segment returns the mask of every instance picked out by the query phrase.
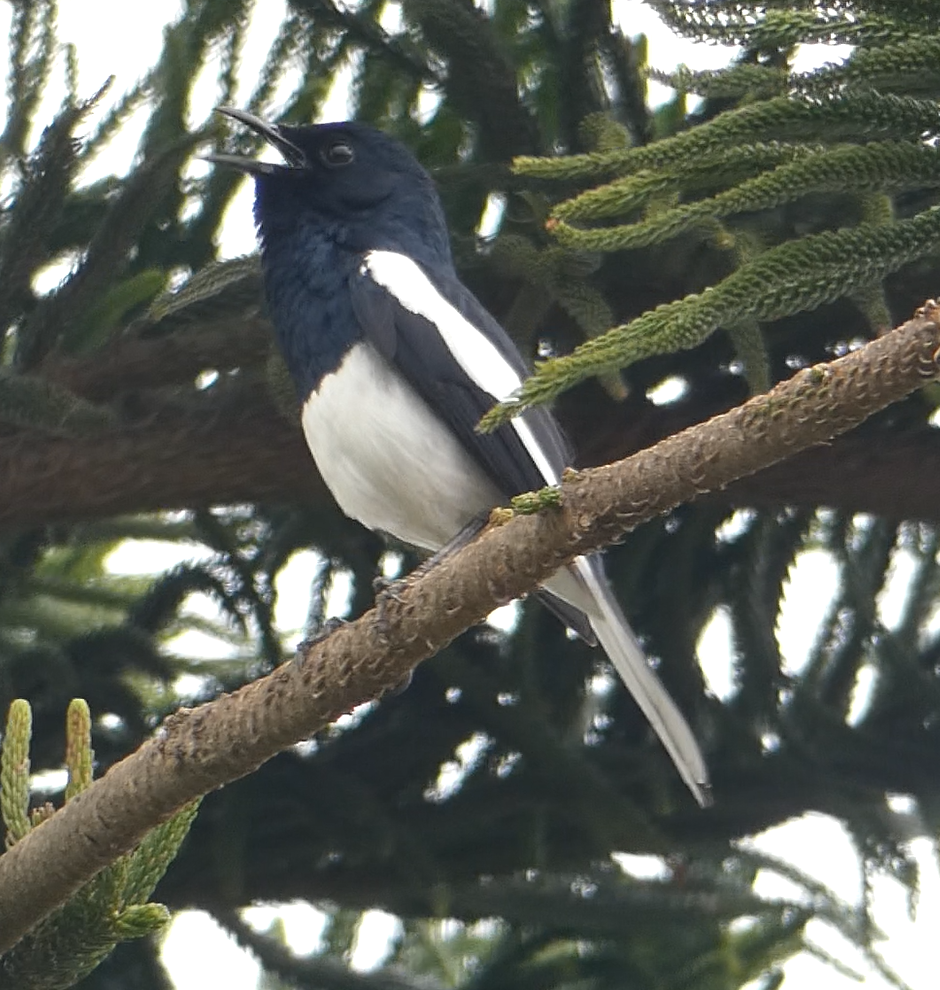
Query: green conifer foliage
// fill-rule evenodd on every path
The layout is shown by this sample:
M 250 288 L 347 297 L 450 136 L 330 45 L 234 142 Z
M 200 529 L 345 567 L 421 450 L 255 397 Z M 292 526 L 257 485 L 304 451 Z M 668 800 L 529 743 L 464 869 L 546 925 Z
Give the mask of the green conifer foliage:
M 94 969 L 122 941 L 139 938 L 160 930 L 170 918 L 165 906 L 147 901 L 185 837 L 198 809 L 197 801 L 148 833 L 136 851 L 115 861 L 24 938 L 0 959 L 0 986 L 28 990 L 66 990 Z M 30 823 L 27 813 L 29 798 L 29 750 L 31 731 L 31 712 L 28 702 L 18 698 L 10 707 L 0 755 L 0 797 L 8 847 L 21 840 L 54 811 L 49 805 L 35 809 Z M 66 733 L 66 765 L 68 772 L 65 801 L 73 799 L 92 783 L 91 715 L 85 702 L 76 698 L 69 706 Z
M 933 207 L 903 219 L 887 213 L 873 223 L 863 213 L 867 196 L 883 195 L 889 205 L 913 190 L 929 197 L 936 184 L 937 98 L 940 82 L 935 75 L 936 38 L 919 17 L 913 26 L 907 14 L 869 12 L 864 5 L 768 5 L 653 2 L 667 23 L 692 38 L 744 45 L 746 55 L 726 70 L 695 74 L 685 69 L 657 77 L 681 90 L 736 104 L 698 125 L 653 144 L 560 158 L 518 158 L 514 165 L 517 175 L 563 181 L 602 177 L 608 180 L 554 206 L 545 227 L 571 251 L 629 251 L 690 237 L 727 251 L 734 271 L 699 293 L 610 330 L 600 341 L 591 340 L 570 357 L 543 363 L 511 408 L 550 400 L 588 375 L 611 371 L 652 355 L 693 347 L 723 327 L 737 343 L 740 320 L 777 320 L 843 297 L 858 299 L 861 292 L 912 261 L 937 252 L 939 215 Z M 840 217 L 841 229 L 817 234 L 777 229 L 765 239 L 762 252 L 739 251 L 740 236 L 753 246 L 752 229 L 766 216 L 821 195 L 855 200 L 861 208 L 855 222 Z M 843 64 L 801 74 L 787 73 L 764 53 L 819 41 L 856 46 Z M 769 359 L 753 333 L 741 356 L 748 368 L 767 366 Z M 836 252 L 841 257 L 838 274 L 830 268 Z M 751 293 L 758 283 L 763 286 L 758 303 Z

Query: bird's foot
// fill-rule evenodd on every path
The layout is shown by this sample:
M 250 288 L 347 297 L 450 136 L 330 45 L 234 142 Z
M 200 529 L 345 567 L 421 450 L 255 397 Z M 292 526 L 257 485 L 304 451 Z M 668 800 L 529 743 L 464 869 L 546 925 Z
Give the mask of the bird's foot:
M 324 641 L 337 630 L 346 624 L 346 621 L 340 618 L 334 617 L 325 620 L 317 631 L 310 637 L 303 640 L 297 645 L 297 653 L 306 653 L 316 645 Z
M 411 580 L 411 574 L 404 577 L 390 580 L 383 577 L 378 577 L 373 580 L 373 588 L 375 595 L 375 606 L 377 629 L 382 639 L 387 641 L 392 624 L 391 617 L 394 612 L 394 606 L 400 606 L 404 604 L 403 593 L 407 588 Z
M 401 592 L 407 587 L 412 575 L 408 575 L 403 578 L 389 579 L 379 575 L 373 579 L 372 585 L 375 596 L 376 622 L 382 638 L 387 638 L 390 623 L 388 618 L 387 609 L 390 602 L 402 603 Z M 384 693 L 389 697 L 395 697 L 401 694 L 410 686 L 413 674 L 409 672 L 400 682 Z
M 379 575 L 373 579 L 372 585 L 377 607 L 391 600 L 399 603 L 403 602 L 402 594 L 414 576 L 414 572 L 401 578 L 389 579 Z
M 469 543 L 485 528 L 489 517 L 488 512 L 477 516 L 470 520 L 456 536 L 443 547 L 418 563 L 416 567 L 403 577 L 394 579 L 388 579 L 380 575 L 373 579 L 372 585 L 376 598 L 377 607 L 384 601 L 402 602 L 402 594 L 409 585 L 419 578 L 425 575 L 448 556 Z

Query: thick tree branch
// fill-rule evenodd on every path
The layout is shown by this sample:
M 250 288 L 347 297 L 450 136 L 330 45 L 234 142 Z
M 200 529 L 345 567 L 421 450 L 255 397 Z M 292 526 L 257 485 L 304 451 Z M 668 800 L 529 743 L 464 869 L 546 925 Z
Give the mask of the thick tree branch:
M 135 424 L 86 436 L 56 437 L 23 431 L 0 440 L 0 527 L 40 525 L 55 521 L 96 518 L 152 510 L 203 506 L 244 501 L 307 501 L 326 495 L 298 427 L 293 426 L 276 409 L 263 382 L 254 382 L 195 397 L 184 403 L 167 402 Z
M 149 830 L 193 798 L 249 773 L 281 750 L 306 737 L 359 704 L 397 686 L 411 669 L 500 604 L 526 593 L 574 556 L 606 545 L 640 523 L 846 430 L 940 374 L 940 309 L 932 305 L 928 313 L 842 359 L 802 371 L 767 394 L 616 464 L 584 472 L 562 485 L 562 507 L 488 528 L 481 538 L 413 580 L 357 621 L 340 629 L 270 675 L 195 710 L 179 710 L 147 743 L 0 857 L 0 952 L 6 949 L 117 856 L 131 850 Z
M 122 338 L 86 358 L 60 358 L 43 365 L 43 374 L 57 384 L 62 385 L 84 398 L 97 402 L 108 401 L 118 394 L 140 389 L 192 383 L 199 373 L 210 369 L 221 370 L 263 364 L 274 345 L 270 324 L 258 314 L 248 314 L 237 318 L 233 315 L 200 324 L 198 330 L 187 332 L 181 330 L 150 338 L 137 336 Z
M 83 520 L 155 510 L 247 502 L 307 502 L 328 496 L 310 458 L 300 430 L 276 410 L 263 385 L 256 384 L 217 399 L 208 395 L 192 404 L 172 404 L 140 423 L 83 437 L 60 438 L 23 431 L 0 438 L 0 528 L 13 528 L 69 520 Z M 940 521 L 940 430 L 925 427 L 904 433 L 856 433 L 839 438 L 822 450 L 809 450 L 710 495 L 719 504 L 760 507 L 825 505 L 901 519 Z M 632 422 L 618 420 L 617 411 L 608 409 L 603 430 L 588 438 L 584 453 L 588 462 L 611 461 L 642 447 L 649 434 L 668 435 L 699 419 L 698 407 L 673 413 L 657 410 Z M 75 376 L 94 377 L 90 368 L 74 367 Z
M 715 497 L 741 507 L 774 508 L 791 505 L 810 507 L 827 506 L 850 512 L 865 512 L 897 520 L 940 521 L 940 430 L 925 427 L 915 432 L 888 437 L 883 432 L 863 431 L 841 439 L 832 446 L 809 449 L 752 477 L 741 479 Z

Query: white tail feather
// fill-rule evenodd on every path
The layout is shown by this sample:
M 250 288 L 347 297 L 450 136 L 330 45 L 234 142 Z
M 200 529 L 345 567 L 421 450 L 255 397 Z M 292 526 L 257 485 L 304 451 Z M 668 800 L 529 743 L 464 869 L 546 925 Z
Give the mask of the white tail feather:
M 554 593 L 585 611 L 600 643 L 617 672 L 672 759 L 680 775 L 699 804 L 704 807 L 711 803 L 707 768 L 698 744 L 686 720 L 648 663 L 644 653 L 604 578 L 594 570 L 588 560 L 580 558 L 573 562 L 570 569 L 559 572 L 545 585 Z

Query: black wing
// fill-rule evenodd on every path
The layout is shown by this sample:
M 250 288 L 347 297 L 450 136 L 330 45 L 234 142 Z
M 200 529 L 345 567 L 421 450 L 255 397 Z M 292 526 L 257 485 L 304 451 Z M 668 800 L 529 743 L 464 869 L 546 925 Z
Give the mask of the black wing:
M 376 282 L 365 265 L 349 280 L 353 309 L 366 340 L 393 365 L 450 428 L 507 498 L 522 492 L 539 489 L 552 481 L 544 476 L 512 424 L 506 424 L 487 434 L 478 433 L 475 426 L 498 399 L 470 377 L 449 349 L 444 339 L 430 320 L 406 308 L 392 290 Z M 436 291 L 479 333 L 487 338 L 521 379 L 527 374 L 524 361 L 505 331 L 456 277 L 435 279 L 426 272 Z M 521 415 L 544 458 L 557 478 L 570 462 L 567 444 L 552 415 L 544 409 L 531 409 Z

